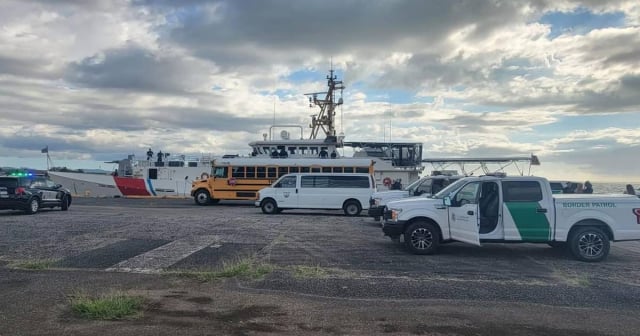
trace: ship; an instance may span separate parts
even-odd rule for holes
[[[344,134],[336,134],[336,108],[343,104],[342,94],[345,87],[343,81],[339,81],[332,68],[326,77],[327,83],[327,91],[307,93],[310,108],[319,108],[318,113],[311,116],[310,133],[307,138],[304,133],[304,127],[297,125],[272,125],[261,140],[250,142],[251,157],[277,159],[285,157],[292,158],[317,158],[322,159],[345,158],[345,149],[349,148],[353,158],[371,158],[375,163],[375,180],[380,190],[407,185],[418,179],[424,168],[422,164],[422,143],[414,142],[346,142]],[[99,197],[160,197],[175,196],[189,197],[191,182],[211,173],[212,161],[217,158],[213,156],[187,157],[183,155],[166,156],[158,155],[157,159],[147,153],[146,159],[137,159],[133,154],[124,159],[110,162],[119,166],[111,175],[48,171],[53,181],[64,186],[78,196]]]

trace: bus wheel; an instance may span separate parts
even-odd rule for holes
[[[199,189],[194,195],[194,199],[196,204],[202,206],[209,204],[211,202],[211,198],[208,191],[203,189]]]
[[[271,199],[267,199],[262,202],[261,209],[263,213],[268,214],[274,214],[278,213],[278,208],[275,201]]]

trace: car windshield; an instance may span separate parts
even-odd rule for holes
[[[460,179],[453,183],[448,186],[433,196],[433,198],[440,199],[441,199],[448,195],[452,192],[458,189],[463,185],[465,184],[466,179]]]

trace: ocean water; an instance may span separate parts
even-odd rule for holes
[[[636,194],[640,194],[640,182],[616,183],[606,183],[592,182],[593,190],[594,188],[594,193],[603,194],[622,194],[626,189],[626,184],[630,184],[635,188]]]

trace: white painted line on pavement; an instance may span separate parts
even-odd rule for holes
[[[220,238],[216,235],[200,236],[190,238],[180,239],[171,242],[157,248],[123,261],[105,270],[107,271],[141,273],[160,273],[165,268],[170,266],[194,253],[215,243],[219,242]],[[220,247],[217,243],[214,247]]]

